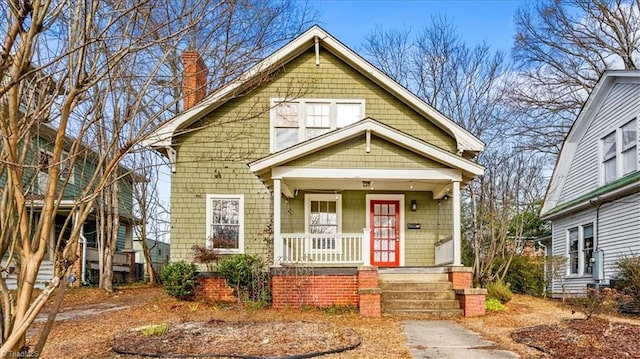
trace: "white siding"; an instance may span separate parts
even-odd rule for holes
[[[552,224],[552,247],[553,255],[567,258],[562,278],[554,279],[551,287],[551,291],[557,294],[562,293],[564,285],[564,292],[569,294],[574,293],[583,293],[588,283],[595,283],[590,275],[582,276],[568,275],[568,244],[567,233],[568,229],[591,223],[596,223],[596,212],[594,208],[579,213],[575,215],[556,220]]]
[[[553,240],[552,245],[553,255],[567,257],[567,229],[594,222],[596,234],[596,249],[604,251],[604,268],[605,284],[611,279],[615,278],[617,270],[617,261],[625,256],[640,255],[640,192],[611,202],[602,204],[598,210],[592,208],[569,217],[558,219],[553,222],[552,236]],[[557,294],[561,292],[563,283],[566,293],[584,293],[588,283],[597,283],[589,276],[576,276],[566,275],[561,279],[554,279],[551,290]]]
[[[615,129],[637,116],[640,112],[640,83],[618,83],[613,86],[593,121],[580,141],[560,195],[559,203],[569,201],[581,195],[594,190],[599,186],[599,165],[600,161],[599,144],[601,138]]]
[[[605,279],[611,279],[616,276],[617,269],[616,264],[618,260],[627,256],[640,256],[640,192],[613,202],[604,204],[600,207],[599,220],[599,228],[597,234],[597,245],[599,249],[604,250],[604,271]]]

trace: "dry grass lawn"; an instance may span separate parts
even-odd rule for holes
[[[148,325],[166,324],[170,331],[181,326],[190,328],[190,335],[173,333],[153,343],[139,342],[133,345],[139,349],[154,348],[166,354],[173,349],[181,348],[193,354],[236,350],[235,354],[272,355],[283,354],[284,347],[308,351],[329,349],[331,345],[338,346],[360,341],[360,345],[355,350],[322,356],[325,358],[411,358],[402,329],[402,318],[385,317],[379,318],[364,318],[355,313],[332,314],[322,310],[275,310],[267,309],[238,311],[236,307],[209,303],[181,302],[166,295],[161,287],[133,286],[121,288],[114,295],[90,288],[71,289],[66,295],[63,305],[41,358],[131,358],[136,357],[116,354],[113,350],[114,343],[121,346],[143,337],[139,328]],[[583,314],[573,312],[555,301],[515,295],[507,311],[488,314],[482,317],[455,319],[462,325],[481,334],[495,343],[498,348],[511,350],[526,358],[544,358],[555,357],[513,340],[512,332],[542,324],[552,331],[568,319],[583,319]],[[227,331],[234,340],[222,342],[209,336],[210,346],[199,339],[207,335]],[[240,337],[237,321],[242,321],[246,328],[253,328],[248,337]],[[32,329],[29,344],[33,346],[42,323]],[[640,324],[636,318],[609,318],[614,321]],[[638,337],[637,327],[633,326],[629,334]],[[194,335],[192,323],[200,323]],[[296,344],[296,340],[305,342],[306,348]],[[279,351],[270,352],[274,346]]]

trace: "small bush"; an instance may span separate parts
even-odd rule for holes
[[[615,282],[616,287],[635,300],[640,300],[640,257],[635,256],[633,257],[628,257],[621,259],[617,262],[618,272]]]
[[[155,336],[161,336],[167,333],[168,331],[168,325],[166,324],[161,324],[159,325],[150,325],[140,328],[141,333],[144,337]]]
[[[496,299],[503,304],[509,302],[512,298],[512,293],[508,285],[501,281],[496,281],[486,285],[487,293],[487,297],[490,298]]]
[[[513,257],[504,279],[504,283],[509,283],[510,287],[509,287],[512,292],[536,296],[540,296],[544,293],[545,285],[544,258],[542,257],[533,257],[520,255]]]
[[[584,313],[588,320],[592,315],[605,314],[609,314],[616,313],[619,306],[623,303],[627,303],[627,297],[619,293],[614,289],[608,288],[604,288],[601,290],[593,288],[588,288],[586,296],[582,296],[570,298],[568,302],[568,305],[577,311]]]
[[[169,295],[181,300],[189,300],[193,299],[197,285],[196,271],[197,269],[194,263],[187,263],[183,261],[171,263],[164,267],[161,273],[161,279],[166,291]]]
[[[218,271],[226,280],[228,285],[234,289],[236,296],[242,300],[247,299],[255,301],[270,301],[269,284],[269,274],[266,269],[266,265],[260,257],[244,254],[226,257],[218,263]]]
[[[497,312],[498,311],[503,311],[507,309],[507,307],[497,299],[493,298],[490,298],[485,301],[485,304],[486,310],[491,311]]]

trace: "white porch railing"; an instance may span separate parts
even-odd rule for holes
[[[454,242],[452,236],[448,236],[436,242],[435,255],[435,264],[438,265],[452,264],[454,261]]]
[[[276,244],[277,264],[297,263],[316,264],[361,265],[369,262],[368,230],[362,233],[317,234],[299,233],[284,233],[280,234],[280,240],[281,248]]]

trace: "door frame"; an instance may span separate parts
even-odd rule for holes
[[[398,223],[400,232],[399,241],[400,258],[399,259],[399,267],[405,267],[405,194],[366,194],[366,205],[365,210],[366,224],[366,228],[371,228],[370,219],[370,206],[372,200],[392,200],[399,201],[399,208],[400,214]]]

